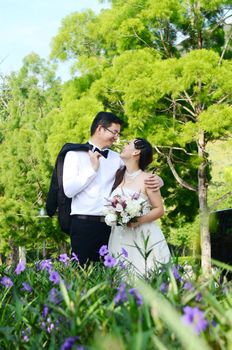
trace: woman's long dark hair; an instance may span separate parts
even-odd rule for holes
[[[140,156],[138,165],[141,170],[145,170],[146,167],[152,162],[153,158],[153,149],[150,143],[146,140],[142,138],[135,138],[134,143],[135,149],[140,150]],[[124,166],[117,170],[117,171],[115,175],[115,180],[112,189],[113,192],[115,188],[119,186],[119,185],[122,181],[126,170],[126,166]]]
[[[140,150],[139,167],[141,170],[145,170],[146,167],[152,162],[153,158],[153,149],[151,144],[146,140],[142,138],[136,138],[134,141],[134,145],[137,150]]]
[[[120,184],[122,181],[123,180],[126,169],[126,166],[122,166],[122,167],[118,169],[115,175],[115,180],[113,185],[112,188],[111,192],[113,192],[115,188],[117,188]]]

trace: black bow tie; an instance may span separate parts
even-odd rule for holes
[[[101,150],[96,147],[94,150],[95,153],[96,151],[101,154],[105,159],[106,157],[107,159],[108,155],[109,150]]]
[[[90,150],[93,150],[93,152],[97,151],[98,152],[105,158],[109,157],[108,156],[109,150],[105,149],[107,150],[100,150],[100,149],[96,147],[94,149],[94,147],[91,143],[90,145],[87,141],[87,144]]]

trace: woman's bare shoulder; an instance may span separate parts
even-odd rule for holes
[[[144,180],[148,178],[152,175],[155,175],[151,172],[149,172],[143,171],[142,174]]]

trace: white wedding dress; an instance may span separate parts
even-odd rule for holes
[[[139,274],[144,275],[151,269],[169,262],[170,258],[170,252],[164,236],[157,222],[153,220],[153,222],[140,225],[134,229],[120,226],[112,226],[108,248],[110,254],[117,258],[118,256],[120,260],[124,260],[130,265],[132,270]],[[118,187],[112,192],[112,197],[118,194],[121,195],[131,195],[137,191],[123,187]],[[122,251],[123,247],[128,253],[128,257],[123,256]],[[146,260],[143,255],[150,250],[152,250]],[[148,197],[144,194],[140,194],[149,203]],[[145,240],[149,239],[146,248],[145,250]]]

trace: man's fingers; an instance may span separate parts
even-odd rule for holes
[[[88,152],[90,156],[90,157],[95,158],[99,158],[102,156],[99,152],[95,151],[97,152],[92,152],[90,149]]]
[[[157,176],[155,175],[150,175],[143,181],[146,182],[150,182],[148,183],[155,181],[153,180],[157,180]]]
[[[96,157],[99,158],[103,155],[101,154],[100,153],[96,151],[96,152],[93,153],[96,154]]]
[[[144,182],[149,184],[154,182],[154,179],[146,179]]]

